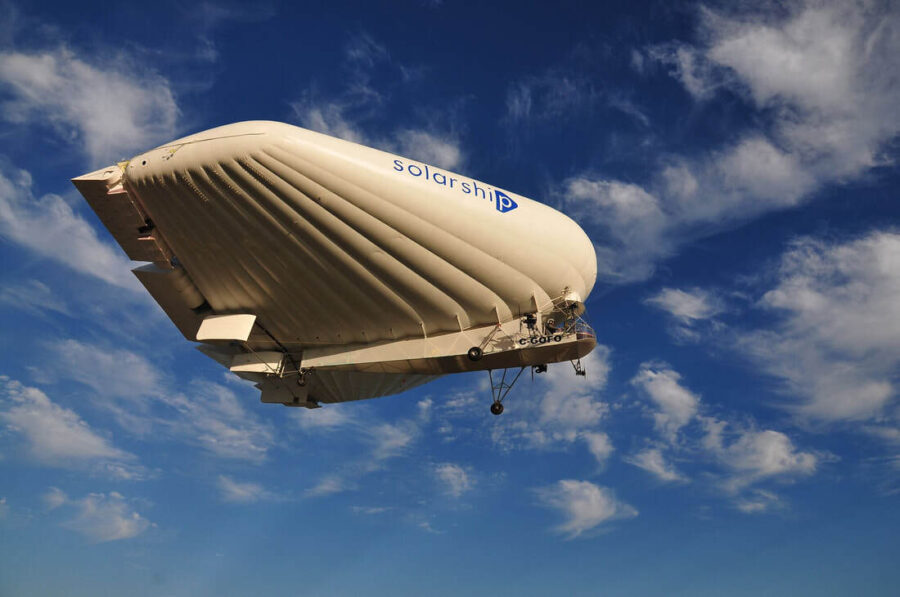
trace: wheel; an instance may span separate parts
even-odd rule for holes
[[[503,413],[504,409],[502,403],[498,402],[493,402],[490,408],[491,413],[495,415],[499,415]]]
[[[467,353],[467,357],[472,361],[478,361],[483,357],[483,352],[481,348],[477,347],[471,347]]]

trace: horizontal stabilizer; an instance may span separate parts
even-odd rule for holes
[[[254,324],[256,320],[256,316],[252,314],[234,314],[230,315],[215,315],[204,318],[196,335],[196,341],[237,341],[246,342],[249,338]]]

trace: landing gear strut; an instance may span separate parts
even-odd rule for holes
[[[504,409],[502,402],[506,397],[526,367],[521,367],[515,376],[511,381],[507,381],[507,375],[511,369],[504,369],[499,379],[495,379],[493,375],[493,370],[488,370],[491,386],[493,402],[490,408],[492,414],[499,415],[503,413]]]

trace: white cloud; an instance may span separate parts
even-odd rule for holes
[[[333,431],[353,423],[354,419],[350,411],[356,404],[338,403],[329,405],[316,409],[291,409],[290,415],[296,420],[301,429],[308,432],[313,431]]]
[[[195,381],[188,395],[179,393],[163,397],[164,404],[178,414],[160,420],[160,424],[181,441],[197,445],[217,457],[255,462],[263,462],[275,441],[274,432],[270,426],[261,422],[256,415],[246,409],[236,394],[230,389],[215,383]]]
[[[64,527],[82,534],[92,542],[99,543],[127,539],[138,536],[154,525],[132,508],[124,496],[116,492],[104,493],[92,493],[80,499],[71,499],[58,489],[52,488],[50,492],[44,496],[45,502],[53,509],[64,507],[74,513],[74,517],[63,523]]]
[[[367,142],[366,137],[359,129],[357,124],[351,121],[345,113],[348,109],[341,101],[315,101],[309,98],[305,98],[291,104],[295,116],[304,127],[325,134],[341,138],[351,142],[363,144]]]
[[[543,505],[559,511],[565,519],[555,530],[566,535],[568,539],[576,538],[606,522],[637,516],[638,512],[631,506],[618,500],[610,489],[585,481],[567,479],[558,481],[556,484],[535,490],[540,501]]]
[[[87,469],[95,473],[118,478],[135,479],[143,476],[147,473],[136,461],[136,456],[115,447],[107,438],[98,435],[75,411],[57,405],[41,390],[27,386],[1,375],[2,393],[0,400],[0,418],[10,430],[23,438],[28,455],[37,462],[47,466],[76,469]]]
[[[68,496],[61,490],[55,487],[50,487],[46,493],[41,496],[41,499],[45,507],[49,510],[53,510],[60,507],[68,502]]]
[[[896,399],[896,373],[900,366],[900,235],[892,232],[873,232],[861,238],[833,244],[810,238],[798,239],[782,257],[775,284],[759,301],[759,307],[775,315],[777,320],[771,327],[736,333],[738,347],[768,373],[783,381],[787,393],[799,398],[800,402],[795,408],[803,416],[826,421],[851,420],[870,420],[883,414]]]
[[[699,397],[679,383],[680,375],[675,371],[663,364],[643,363],[638,373],[631,381],[632,385],[640,389],[654,404],[658,410],[653,413],[655,428],[670,442],[675,442],[678,431],[692,420],[698,411],[700,401]]]
[[[102,166],[174,137],[178,109],[169,81],[148,70],[122,52],[98,56],[96,60],[84,57],[67,48],[28,53],[12,51],[0,52],[0,83],[12,97],[0,106],[0,114],[7,122],[52,127],[62,140],[82,146],[94,166]]]
[[[672,464],[668,462],[661,449],[657,448],[648,448],[623,459],[628,463],[638,467],[652,474],[662,481],[667,482],[685,481],[688,479],[678,472]]]
[[[585,431],[580,434],[580,439],[586,443],[589,451],[596,460],[599,465],[604,465],[612,454],[615,449],[607,433],[601,432],[595,432]]]
[[[144,357],[127,350],[111,348],[104,348],[71,339],[49,341],[48,346],[57,370],[68,378],[88,386],[98,394],[121,400],[135,401],[160,393],[162,389],[162,378],[160,372]]]
[[[559,193],[565,206],[595,232],[601,277],[616,283],[649,278],[657,262],[673,254],[684,243],[761,214],[798,205],[826,185],[843,182],[889,160],[890,143],[900,131],[900,63],[895,58],[900,51],[900,12],[861,2],[813,1],[790,4],[784,17],[775,17],[767,10],[742,9],[726,15],[703,8],[698,45],[670,44],[649,49],[645,57],[671,66],[673,75],[700,101],[699,109],[723,90],[745,98],[757,122],[721,147],[690,156],[667,156],[642,186],[585,173],[563,182]]]
[[[563,185],[564,207],[567,212],[593,232],[598,232],[603,241],[596,245],[599,274],[612,281],[629,282],[646,278],[652,274],[654,261],[672,254],[672,244],[668,237],[669,217],[664,211],[659,199],[646,191],[638,185],[599,179],[588,174],[568,179]]]
[[[221,497],[225,502],[245,504],[278,499],[277,495],[267,490],[260,484],[249,482],[241,482],[236,480],[229,476],[223,475],[218,475],[217,484]]]
[[[714,431],[707,437],[705,444],[714,456],[733,473],[726,483],[726,487],[734,492],[760,480],[773,477],[787,478],[804,475],[810,475],[816,471],[818,459],[814,454],[797,450],[788,436],[780,432],[769,430],[760,431],[752,430],[743,430],[738,432],[736,438],[729,445],[723,442],[720,427],[713,421]]]
[[[666,287],[662,289],[659,293],[645,300],[644,302],[667,312],[684,324],[690,324],[696,321],[708,319],[722,312],[724,308],[720,300],[709,292],[699,288],[684,290]]]
[[[47,285],[36,279],[31,279],[19,284],[8,284],[0,290],[0,302],[40,316],[46,312],[52,312],[70,316],[69,309],[62,298],[54,294]]]
[[[179,391],[169,387],[172,382],[144,357],[127,350],[107,348],[69,339],[48,343],[55,357],[57,375],[85,384],[94,391],[94,402],[114,414],[118,423],[130,432],[148,438],[167,438],[198,446],[213,455],[223,458],[261,462],[265,460],[269,450],[274,444],[274,431],[251,411],[247,410],[233,389],[220,384],[198,380],[190,382],[186,391]],[[237,385],[237,390],[255,394],[255,389]]]
[[[338,475],[328,475],[319,481],[316,485],[304,492],[305,497],[321,497],[346,491],[354,487],[346,479]]]
[[[515,449],[556,449],[571,446],[583,432],[593,431],[610,410],[608,404],[601,400],[601,392],[606,385],[610,367],[610,348],[599,345],[581,361],[586,371],[586,376],[576,376],[570,363],[563,362],[549,365],[547,373],[534,375],[536,392],[518,384],[514,391],[517,416],[501,420],[491,430],[493,441],[504,448]],[[521,378],[517,384],[528,383]],[[527,370],[521,377],[528,375]]]
[[[458,498],[473,488],[473,482],[465,469],[457,464],[451,463],[442,463],[435,465],[434,470],[436,476],[444,485],[449,495],[455,498]]]
[[[419,129],[401,129],[394,133],[397,143],[396,152],[402,155],[411,157],[417,160],[451,170],[460,166],[463,160],[462,152],[456,139],[446,135],[442,135]]]
[[[686,481],[687,477],[671,464],[669,456],[674,454],[696,467],[713,465],[704,476],[714,479],[721,490],[733,498],[741,511],[761,511],[776,503],[777,499],[763,500],[760,495],[775,495],[751,486],[770,481],[784,482],[815,473],[822,459],[821,455],[798,449],[787,435],[779,431],[757,429],[752,421],[736,424],[720,418],[702,414],[702,404],[697,396],[681,384],[681,375],[667,366],[644,363],[632,381],[654,405],[652,413],[655,429],[663,441],[655,440],[652,445],[627,457],[625,461],[646,471],[665,482]]]
[[[420,434],[420,430],[417,425],[402,423],[395,424],[385,423],[378,424],[371,428],[368,439],[371,445],[373,462],[373,467],[382,461],[397,456],[406,450]]]
[[[390,507],[359,506],[358,506],[352,506],[351,511],[355,514],[371,515],[375,515],[382,514],[391,510]]]
[[[28,172],[6,167],[0,160],[0,235],[44,257],[58,262],[78,272],[98,278],[113,285],[135,291],[142,289],[129,270],[129,261],[119,249],[100,240],[92,227],[82,218],[58,195],[48,194],[38,199],[33,196],[31,176]]]
[[[784,506],[783,500],[777,495],[769,491],[759,489],[755,489],[746,496],[735,501],[735,507],[740,511],[747,514],[756,514],[766,512],[773,508],[778,508]]]
[[[347,491],[356,487],[356,479],[370,473],[384,469],[389,461],[406,455],[422,434],[422,426],[430,420],[431,412],[431,400],[427,398],[418,402],[416,406],[417,416],[390,423],[380,422],[376,420],[367,420],[361,417],[355,417],[347,421],[353,433],[348,436],[365,444],[364,457],[348,463],[324,477],[314,486],[303,494],[308,497],[317,497]]]

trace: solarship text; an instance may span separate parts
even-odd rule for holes
[[[406,164],[403,160],[395,159],[393,169],[400,173],[404,172],[413,177],[421,177],[432,182],[469,195],[491,201],[499,213],[506,213],[517,208],[517,203],[507,194],[503,191],[486,186],[480,186],[474,180],[455,177],[426,165],[412,164]]]

